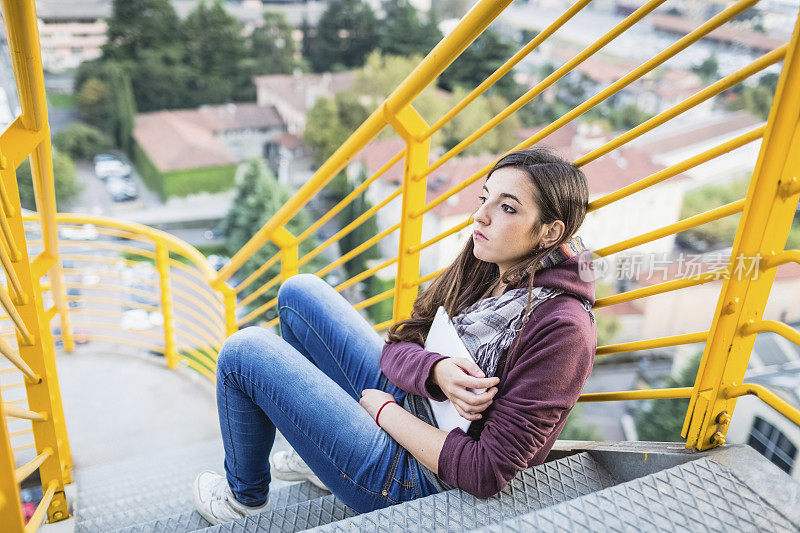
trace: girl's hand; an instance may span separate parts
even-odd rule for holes
[[[431,376],[434,383],[438,385],[462,417],[471,421],[481,419],[481,413],[488,408],[498,390],[495,386],[499,383],[499,377],[486,378],[480,368],[475,362],[465,358],[450,357],[438,361],[432,368]],[[466,388],[477,389],[488,389],[482,393],[476,394]]]
[[[392,394],[376,389],[363,389],[359,403],[370,415],[374,420],[377,412],[384,403],[390,400],[395,400],[395,398]]]

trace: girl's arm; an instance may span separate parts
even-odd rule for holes
[[[427,468],[433,472],[438,472],[439,456],[448,433],[420,420],[395,403],[389,403],[380,411],[379,424],[388,434]],[[395,399],[391,394],[375,389],[364,389],[362,393],[360,404],[374,419],[378,410],[387,401]]]

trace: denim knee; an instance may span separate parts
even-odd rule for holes
[[[250,326],[234,333],[227,338],[223,344],[218,355],[217,362],[217,375],[218,379],[231,371],[241,368],[242,357],[252,352],[255,343],[259,342],[258,338],[263,339],[264,334],[267,333],[263,328],[256,326]]]
[[[312,294],[323,286],[328,285],[325,281],[313,274],[301,273],[290,277],[280,285],[278,293],[278,310],[280,313],[280,307],[295,296],[300,296]]]

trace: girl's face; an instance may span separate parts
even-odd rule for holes
[[[480,260],[497,264],[502,275],[507,269],[528,255],[541,242],[541,232],[533,232],[539,217],[539,209],[534,200],[534,186],[524,170],[512,167],[505,167],[495,171],[485,183],[480,197],[482,204],[474,214],[473,235],[474,248],[473,253]]]

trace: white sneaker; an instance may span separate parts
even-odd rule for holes
[[[290,451],[280,451],[275,453],[270,457],[271,473],[273,477],[286,481],[300,481],[307,480],[316,486],[324,490],[329,490],[319,478],[294,450]]]
[[[213,471],[204,471],[195,478],[193,489],[193,498],[196,509],[207,521],[214,525],[232,521],[247,516],[262,513],[270,509],[268,496],[266,502],[258,507],[249,507],[237,501],[228,485],[225,477]]]

